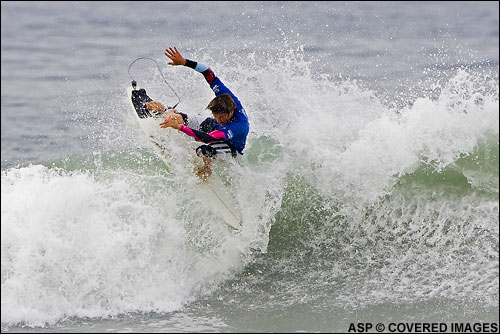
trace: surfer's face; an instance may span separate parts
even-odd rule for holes
[[[234,114],[234,112],[229,113],[231,114],[221,113],[213,113],[213,115],[216,121],[221,125],[225,125],[230,121]]]

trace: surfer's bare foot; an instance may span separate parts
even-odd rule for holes
[[[211,166],[212,162],[212,159],[204,156],[202,157],[203,161],[203,166],[199,168],[199,169],[196,173],[197,176],[204,182],[206,182],[211,175],[212,174],[212,170]]]
[[[205,165],[199,169],[196,173],[197,176],[204,182],[206,182],[211,175],[212,171],[210,166]]]

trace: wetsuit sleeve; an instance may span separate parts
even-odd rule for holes
[[[237,97],[229,90],[207,65],[202,64],[188,59],[186,59],[186,64],[184,65],[193,69],[202,74],[212,90],[216,96],[223,94],[227,94],[231,95],[233,99],[236,104],[238,109],[242,108],[241,104]]]
[[[208,133],[192,129],[184,125],[182,125],[180,129],[182,132],[190,136],[195,138],[196,140],[201,141],[205,143],[211,143],[221,141],[225,141],[225,136],[224,132],[218,130]]]
[[[205,78],[209,85],[213,85],[212,84],[216,78],[215,74],[213,72],[208,66],[188,59],[186,59],[186,63],[185,66],[189,67],[202,74]]]

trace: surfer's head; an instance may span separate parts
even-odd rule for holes
[[[229,94],[221,94],[210,101],[210,102],[206,108],[212,111],[214,117],[219,124],[224,125],[230,121],[233,116],[236,109],[236,105],[231,95]]]

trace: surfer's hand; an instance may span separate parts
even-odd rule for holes
[[[186,61],[186,60],[174,46],[174,49],[170,48],[166,49],[165,55],[170,59],[173,61],[171,62],[167,63],[170,65],[185,65]]]
[[[183,123],[181,122],[179,123],[176,118],[172,117],[167,117],[165,121],[162,123],[160,125],[161,128],[166,128],[171,127],[175,129],[180,130]],[[182,116],[181,117],[182,119]]]
[[[181,124],[185,123],[184,122],[182,115],[178,114],[175,109],[169,109],[166,113],[166,118],[164,119],[168,119],[171,118],[176,119],[177,122]]]

